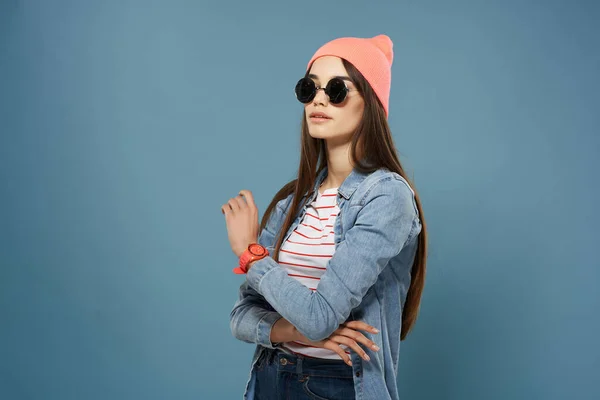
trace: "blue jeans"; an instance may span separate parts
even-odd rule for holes
[[[255,400],[277,400],[284,399],[288,400],[305,399],[330,400],[350,400],[355,398],[353,375],[352,367],[341,360],[332,360],[307,357],[300,355],[291,355],[278,349],[271,349],[265,348],[261,356],[256,363],[256,383]]]

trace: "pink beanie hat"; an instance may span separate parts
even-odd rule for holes
[[[387,117],[389,108],[389,98],[391,82],[391,67],[393,59],[393,43],[387,35],[381,34],[371,38],[344,37],[335,39],[321,46],[312,57],[307,66],[308,71],[313,61],[319,57],[328,55],[335,56],[345,59],[355,66],[365,78],[371,86],[381,102]]]

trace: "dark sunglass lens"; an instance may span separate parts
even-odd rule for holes
[[[329,81],[325,90],[329,97],[331,103],[336,104],[343,102],[345,98],[347,93],[347,89],[345,84],[343,80],[339,78],[334,78]]]
[[[315,96],[316,92],[316,88],[315,84],[313,80],[309,78],[301,78],[297,83],[295,87],[295,93],[297,98],[300,102],[305,103],[310,102]]]

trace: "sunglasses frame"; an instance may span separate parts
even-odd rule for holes
[[[319,90],[323,89],[329,99],[329,102],[333,104],[342,104],[347,97],[348,92],[359,90],[357,89],[348,87],[343,79],[335,77],[329,80],[324,88],[317,85],[311,78],[307,77],[302,77],[297,83],[294,90],[297,100],[304,104],[308,104],[315,98],[318,91]],[[309,96],[306,101],[301,101],[298,92],[301,84],[306,81],[311,82],[314,88]],[[333,84],[338,82],[342,84],[343,88],[340,93],[337,94],[336,98],[332,100],[331,90]],[[336,99],[342,94],[341,100]]]

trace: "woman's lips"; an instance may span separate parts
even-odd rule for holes
[[[317,117],[309,117],[310,121],[314,123],[323,123],[331,120],[331,118]]]

